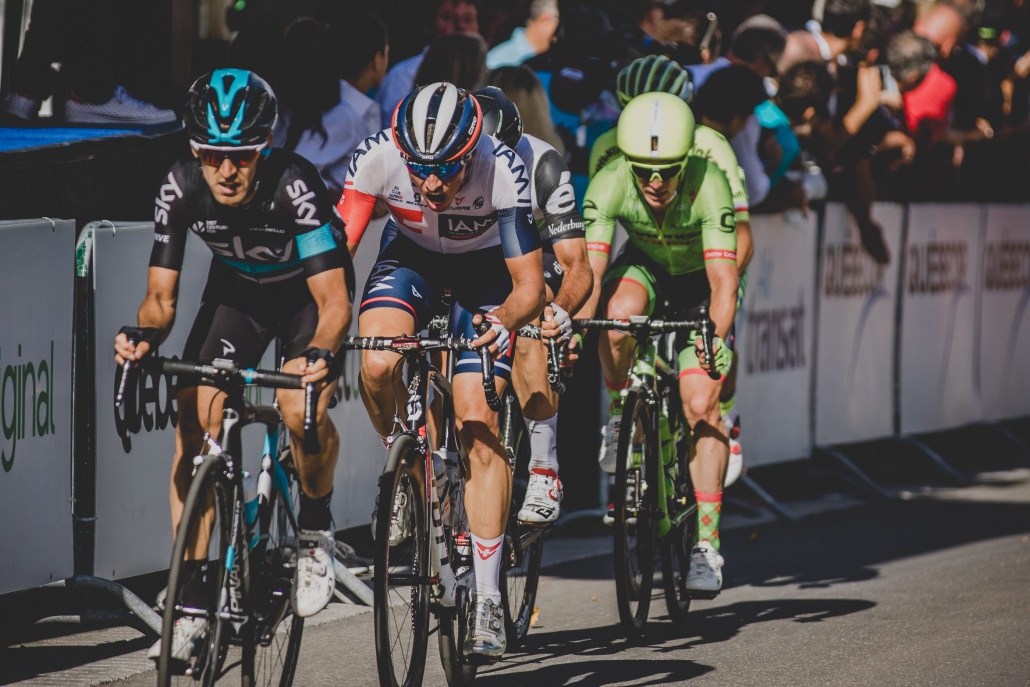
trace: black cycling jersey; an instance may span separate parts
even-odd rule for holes
[[[155,202],[155,240],[149,265],[180,271],[183,259],[187,232],[192,231],[206,243],[217,259],[240,278],[261,284],[305,279],[321,272],[341,267],[345,269],[350,289],[353,278],[349,255],[343,247],[342,221],[334,211],[317,170],[305,159],[289,151],[273,149],[259,159],[255,177],[256,191],[251,201],[240,207],[221,206],[213,197],[201,171],[199,161],[191,156],[182,156],[174,162],[160,189]]]

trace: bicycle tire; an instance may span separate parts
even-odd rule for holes
[[[501,419],[502,437],[512,469],[511,501],[505,534],[500,584],[504,613],[506,638],[509,649],[515,648],[523,642],[529,630],[534,612],[542,559],[543,541],[542,533],[537,532],[528,544],[523,544],[522,529],[517,516],[525,497],[528,485],[531,452],[526,425],[519,409],[517,399],[509,390],[504,408],[505,417]]]
[[[424,672],[429,627],[429,571],[428,528],[424,509],[425,483],[423,457],[418,450],[416,440],[410,435],[400,434],[392,444],[384,471],[380,477],[375,538],[374,609],[375,639],[379,679],[381,687],[417,687],[421,685]],[[389,545],[393,506],[397,492],[404,494],[401,519],[407,518],[408,535],[393,546]]]
[[[298,531],[291,505],[295,500],[292,495],[288,498],[279,488],[273,488],[271,500],[259,509],[259,521],[262,533],[258,545],[251,552],[250,602],[252,617],[249,630],[244,636],[242,672],[242,687],[288,687],[292,685],[298,661],[305,619],[292,614],[291,591],[296,574]],[[295,481],[289,480],[293,491],[298,491]]]
[[[670,425],[673,437],[677,436],[679,425],[684,424],[685,435],[677,446],[678,472],[676,482],[676,494],[670,496],[669,515],[686,513],[685,518],[678,526],[674,526],[662,540],[661,551],[662,577],[667,609],[671,620],[680,625],[686,621],[692,597],[686,587],[686,578],[689,567],[689,559],[697,524],[697,507],[690,481],[688,459],[690,448],[689,428],[686,428],[681,416],[678,412],[670,417]],[[676,497],[683,497],[687,499],[687,506],[674,505]]]
[[[455,608],[440,607],[438,611],[438,647],[448,687],[467,687],[475,683],[478,664],[467,659],[463,653],[465,632],[470,603],[468,589],[462,585],[458,587]],[[464,479],[457,485],[450,485],[450,510],[449,524],[443,528],[448,544],[448,560],[456,577],[463,575],[473,564],[471,556],[471,542],[464,502]],[[458,538],[464,536],[465,552],[458,545]]]
[[[190,484],[173,547],[162,625],[160,656],[158,662],[158,686],[163,687],[179,684],[194,687],[199,684],[213,686],[221,674],[228,647],[227,622],[217,617],[216,600],[225,582],[226,557],[231,536],[231,504],[233,497],[233,485],[225,478],[226,462],[221,454],[207,456],[199,466]],[[208,623],[206,635],[198,644],[190,661],[184,664],[171,658],[172,636],[175,621],[187,616],[204,617]],[[208,557],[206,580],[202,568],[188,564],[186,557],[188,543],[194,539],[199,527],[203,525],[209,503],[214,509],[209,552],[214,551],[217,555]],[[203,589],[205,609],[188,599],[184,602],[184,594],[188,592],[195,594],[198,587]]]
[[[659,457],[656,431],[651,408],[640,389],[631,389],[624,402],[620,433],[616,456],[615,486],[612,500],[614,511],[614,564],[618,607],[621,626],[628,639],[634,640],[640,637],[646,624],[650,606],[654,579],[658,488],[657,487]],[[631,451],[640,454],[639,461],[634,460]]]

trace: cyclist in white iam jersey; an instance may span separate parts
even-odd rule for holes
[[[438,296],[449,287],[460,310],[455,334],[476,338],[476,345],[488,345],[494,355],[499,394],[510,378],[516,330],[540,315],[545,305],[540,240],[533,224],[529,173],[522,161],[493,138],[482,133],[482,113],[475,97],[449,83],[439,82],[413,90],[396,108],[390,128],[366,139],[353,156],[338,210],[346,225],[348,248],[355,252],[378,200],[385,202],[391,217],[360,303],[359,328],[360,336],[394,336],[423,329]],[[471,351],[460,354],[453,384],[454,408],[462,445],[468,450],[469,472],[465,485],[465,501],[474,553],[476,597],[463,650],[465,654],[499,659],[506,647],[499,580],[503,536],[511,493],[511,471],[500,438],[497,414],[489,409],[482,388],[478,355]],[[360,391],[375,429],[383,438],[392,434],[395,398],[404,394],[392,375],[399,356],[395,353],[366,351],[362,358]],[[409,536],[402,521],[391,529],[391,543]],[[491,329],[479,337],[474,327],[485,319]]]

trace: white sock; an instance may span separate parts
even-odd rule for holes
[[[499,587],[499,574],[503,551],[503,535],[490,539],[483,539],[471,533],[471,538],[473,545],[473,558],[476,581],[476,594],[479,599],[490,599],[499,604],[501,600],[501,595]]]
[[[537,468],[550,470],[557,473],[559,468],[556,449],[557,414],[546,420],[526,420],[527,427],[530,434],[531,457],[529,465],[530,469]]]

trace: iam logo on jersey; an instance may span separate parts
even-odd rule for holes
[[[488,215],[479,217],[462,215],[444,214],[439,215],[439,232],[442,238],[457,240],[469,240],[482,235],[494,226],[497,222],[497,212]]]

